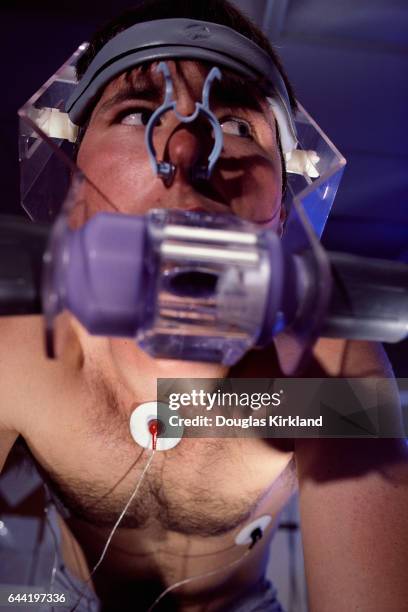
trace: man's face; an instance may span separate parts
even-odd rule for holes
[[[210,124],[203,120],[188,124],[180,123],[173,112],[164,115],[160,125],[154,129],[154,143],[158,158],[169,160],[178,168],[173,182],[169,188],[152,171],[145,144],[145,124],[151,114],[163,101],[163,74],[156,72],[154,65],[146,70],[137,69],[112,81],[107,87],[93,111],[78,153],[78,164],[87,176],[113,204],[116,211],[128,214],[142,214],[153,208],[200,209],[216,213],[234,213],[240,217],[280,231],[282,222],[281,218],[282,166],[274,120],[265,104],[257,102],[249,87],[244,87],[223,70],[223,81],[213,83],[209,106],[218,118],[223,128],[224,148],[207,185],[196,185],[191,183],[191,167],[197,161],[205,161],[213,145]],[[75,325],[91,380],[104,380],[113,393],[125,388],[131,391],[132,401],[149,401],[156,395],[156,377],[224,377],[229,369],[221,364],[156,359],[144,352],[133,340],[121,338],[95,338]],[[194,111],[196,101],[202,100],[202,88],[210,67],[188,61],[178,62],[169,61],[178,113],[189,115]],[[80,223],[99,211],[113,209],[93,190],[89,189],[73,211],[73,222]]]
[[[164,80],[153,64],[145,70],[136,69],[117,78],[108,85],[93,111],[78,154],[78,165],[91,180],[108,198],[121,213],[142,214],[153,208],[202,209],[209,212],[232,213],[240,217],[279,231],[281,227],[282,168],[275,123],[265,103],[256,101],[249,83],[247,88],[236,85],[225,70],[223,81],[213,83],[210,101],[210,107],[222,125],[224,140],[223,150],[208,183],[196,185],[191,182],[191,168],[196,162],[205,163],[212,148],[213,142],[210,124],[202,118],[190,124],[180,123],[172,111],[164,115],[154,131],[154,143],[158,158],[173,162],[177,169],[173,183],[169,188],[152,171],[144,140],[146,123],[151,114],[162,102],[164,95]],[[177,109],[180,114],[189,115],[194,111],[196,102],[201,101],[203,85],[209,67],[191,61],[167,61],[172,78]],[[93,202],[88,215],[105,208],[101,202]]]

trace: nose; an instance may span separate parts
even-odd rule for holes
[[[211,130],[211,126],[201,119],[198,118],[191,123],[187,124],[179,124],[170,134],[165,145],[163,157],[164,161],[171,163],[175,168],[175,173],[174,180],[180,180],[184,182],[194,182],[194,170],[199,166],[207,166],[208,162],[208,157],[212,149],[213,140]]]
[[[179,125],[172,133],[166,143],[164,153],[164,160],[172,163],[175,167],[176,177],[188,182],[191,180],[193,169],[202,157],[201,144],[198,134],[193,131],[190,126]]]

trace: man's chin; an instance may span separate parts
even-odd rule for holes
[[[167,372],[167,377],[184,378],[217,378],[226,376],[228,371],[228,367],[218,363],[214,363],[168,359],[154,359],[154,360],[161,372]]]
[[[158,378],[217,378],[226,376],[228,371],[228,367],[221,364],[203,362],[156,358],[143,351],[134,341],[114,338],[110,340],[111,350],[113,359],[116,366],[127,378],[136,376],[155,380]]]

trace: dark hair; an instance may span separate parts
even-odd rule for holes
[[[227,0],[140,0],[137,4],[109,22],[96,32],[92,39],[88,48],[80,58],[77,64],[77,75],[79,79],[83,76],[89,65],[100,50],[107,42],[119,33],[137,23],[169,18],[189,18],[211,22],[227,26],[245,36],[254,42],[271,56],[279,70],[285,83],[292,108],[296,109],[296,104],[293,89],[282,66],[280,59],[267,38],[261,30]]]

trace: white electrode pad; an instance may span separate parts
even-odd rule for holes
[[[234,542],[238,545],[249,545],[253,543],[252,533],[258,529],[263,533],[270,523],[273,518],[269,515],[264,515],[257,518],[250,523],[245,526],[237,535]]]
[[[171,412],[166,404],[150,401],[152,402],[146,402],[137,406],[132,413],[130,419],[130,431],[134,441],[142,447],[152,449],[153,447],[153,437],[149,427],[150,422],[156,420],[160,421],[160,426],[165,428],[167,417]],[[174,447],[180,442],[183,432],[183,427],[181,426],[176,428],[172,426],[172,434],[177,432],[177,436],[167,437],[161,437],[165,431],[160,433],[157,438],[156,445],[156,450],[161,451],[168,450]],[[166,416],[165,420],[162,416]]]

